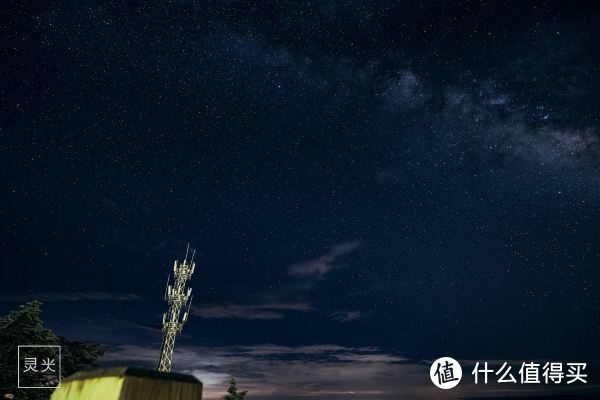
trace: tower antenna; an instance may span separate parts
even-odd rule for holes
[[[191,262],[188,262],[189,243],[188,243],[185,260],[181,264],[176,260],[173,267],[174,281],[172,285],[167,282],[165,297],[169,305],[167,312],[163,314],[163,338],[160,356],[157,369],[162,372],[170,372],[171,370],[175,339],[177,334],[181,333],[183,326],[187,320],[191,304],[191,297],[192,289],[185,286],[188,280],[190,280],[195,268],[195,264],[193,260],[193,255]],[[181,317],[182,308],[187,304],[187,309]],[[193,254],[196,254],[194,249]]]

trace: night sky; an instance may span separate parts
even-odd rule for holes
[[[600,294],[600,8],[591,2],[463,1],[459,2],[311,1],[49,1],[8,0],[0,6],[0,166],[0,312],[5,313],[31,298],[43,301],[43,321],[58,334],[103,343],[108,351],[102,363],[155,367],[160,347],[164,287],[174,259],[183,259],[188,241],[196,250],[193,314],[176,344],[174,370],[196,374],[205,384],[205,398],[221,397],[231,374],[253,399],[406,399],[600,392]],[[429,361],[447,355],[463,361],[583,361],[589,363],[590,384],[575,386],[460,386],[451,392],[437,389],[429,382]]]

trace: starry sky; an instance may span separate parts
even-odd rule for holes
[[[196,374],[205,384],[205,398],[218,399],[232,374],[254,399],[408,399],[600,393],[600,298],[597,288],[600,278],[600,8],[592,2],[542,1],[286,1],[180,0],[44,1],[10,0],[0,5],[0,166],[0,311],[4,313],[31,299],[42,300],[45,324],[61,335],[104,343],[107,351],[102,363],[154,367],[160,349],[164,286],[173,261],[184,257],[187,243],[197,250],[192,315],[177,343],[173,370]],[[447,355],[471,365],[478,360],[587,361],[591,383],[577,387],[463,385],[449,392],[436,389],[429,380],[429,361]]]

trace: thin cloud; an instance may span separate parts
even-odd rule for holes
[[[350,253],[360,247],[360,241],[356,240],[333,246],[328,252],[320,256],[315,259],[295,264],[288,268],[288,274],[297,278],[319,276],[323,276],[331,270],[336,267],[335,263],[338,258],[349,253]]]
[[[235,376],[239,388],[245,390],[256,400],[287,399],[306,397],[323,400],[344,398],[348,396],[368,400],[397,399],[416,400],[433,399],[446,400],[484,395],[501,397],[505,396],[506,386],[492,382],[484,387],[474,384],[472,380],[466,379],[475,364],[476,360],[458,360],[463,368],[463,380],[457,388],[451,391],[440,390],[432,384],[429,375],[431,360],[414,360],[392,352],[387,352],[375,347],[349,347],[333,344],[320,344],[304,346],[284,346],[272,344],[259,344],[248,346],[178,346],[174,355],[174,367],[176,371],[196,376],[204,383],[203,396],[207,400],[222,399],[231,376]],[[159,347],[147,347],[132,345],[123,345],[109,349],[100,362],[107,365],[132,365],[153,368],[158,360]],[[543,385],[535,388],[510,387],[512,394],[542,395],[557,394],[556,388]],[[561,388],[564,395],[583,394],[584,387]],[[515,365],[521,363],[516,360],[505,360]]]
[[[136,294],[128,293],[120,294],[95,291],[91,291],[89,292],[85,292],[63,293],[53,292],[26,294],[11,294],[0,296],[0,301],[5,302],[26,302],[36,300],[43,302],[66,302],[89,301],[139,301],[144,299]]]
[[[293,354],[310,355],[319,355],[341,353],[347,352],[351,350],[353,352],[364,352],[362,353],[376,352],[378,349],[374,347],[364,347],[350,348],[343,346],[332,344],[323,344],[300,346],[288,346],[269,344],[258,344],[260,345],[246,346],[241,346],[239,347],[245,354],[255,356],[276,356]]]
[[[338,258],[355,250],[360,246],[360,241],[345,242],[334,246],[326,253],[315,259],[291,265],[287,270],[289,275],[295,278],[304,278],[298,281],[283,283],[273,288],[254,294],[245,305],[239,301],[221,304],[213,303],[194,305],[191,310],[194,315],[207,319],[236,319],[259,320],[278,320],[286,318],[287,314],[291,312],[309,312],[315,309],[310,302],[303,300],[306,294],[317,282],[315,278],[321,277],[334,268],[339,266],[335,264]],[[361,315],[356,312],[349,312],[342,316],[340,320],[349,321],[356,319]]]
[[[358,320],[364,317],[364,313],[360,311],[339,311],[331,314],[330,315],[331,319],[342,322],[349,322]]]
[[[283,346],[268,344],[251,346],[213,347],[182,346],[177,348],[174,357],[174,365],[177,371],[194,375],[204,383],[203,398],[210,399],[222,398],[230,377],[235,376],[240,388],[249,391],[253,398],[290,398],[298,396],[320,398],[329,398],[352,393],[369,397],[380,395],[389,396],[395,394],[382,383],[392,376],[407,381],[414,375],[416,370],[423,370],[423,374],[428,373],[427,368],[417,364],[400,364],[405,358],[383,352],[376,348],[367,347],[357,348],[329,344],[305,346]],[[101,361],[112,365],[123,364],[153,367],[158,357],[158,349],[131,345],[124,345],[109,350]]]
[[[231,319],[235,318],[244,319],[273,320],[285,318],[285,312],[291,311],[302,312],[310,311],[314,308],[307,302],[284,302],[280,303],[270,303],[249,305],[233,304],[203,304],[192,307],[192,313],[197,316],[207,319]]]

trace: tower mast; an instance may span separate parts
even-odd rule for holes
[[[191,277],[195,268],[194,258],[195,250],[193,252],[190,260],[188,262],[189,244],[188,245],[185,259],[181,264],[176,260],[173,267],[174,281],[172,285],[167,284],[165,295],[165,300],[169,303],[169,308],[167,312],[163,314],[163,338],[158,366],[158,371],[165,372],[170,372],[171,368],[175,339],[177,334],[181,333],[182,329],[188,318],[192,299],[191,293],[192,289],[186,287],[186,283]],[[180,316],[182,308],[187,309],[180,320]]]

